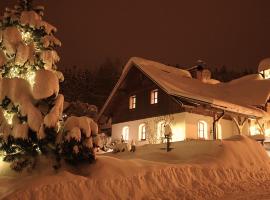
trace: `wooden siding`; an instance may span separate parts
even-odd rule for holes
[[[179,104],[174,101],[171,97],[164,92],[153,82],[140,71],[135,67],[133,67],[128,74],[125,81],[124,81],[116,95],[113,99],[109,106],[108,113],[112,118],[112,123],[117,123],[135,120],[151,117],[158,116],[180,112],[184,111]],[[158,88],[158,104],[151,104],[151,91]],[[129,109],[129,97],[136,94],[136,109]]]

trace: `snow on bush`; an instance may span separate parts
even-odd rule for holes
[[[40,29],[40,28],[44,29],[44,30],[48,36],[51,32],[55,32],[58,30],[55,27],[46,22],[42,20],[40,15],[39,15],[34,11],[23,11],[20,18],[20,23],[23,25],[28,25],[32,28],[36,28]]]
[[[10,56],[15,54],[17,49],[19,45],[22,41],[22,37],[20,31],[15,27],[7,27],[3,32],[3,46],[5,47],[7,54],[8,55]]]
[[[22,25],[28,25],[33,28],[40,26],[41,18],[42,17],[35,12],[33,11],[23,11],[21,14],[20,21]]]
[[[70,116],[66,121],[63,128],[62,137],[61,141],[63,145],[61,154],[62,154],[65,160],[75,165],[79,161],[87,161],[91,162],[95,159],[95,155],[94,148],[100,146],[100,139],[98,134],[97,136],[98,130],[97,125],[91,118],[85,117],[80,117]]]
[[[1,67],[6,64],[7,60],[5,55],[3,51],[1,49],[0,51],[0,67]]]
[[[20,44],[19,44],[16,55],[15,62],[16,65],[23,66],[28,60],[32,60],[34,55],[34,44],[27,45],[22,43]]]
[[[61,46],[61,42],[56,38],[52,35],[48,35],[44,36],[41,40],[42,43],[45,48],[59,46]]]
[[[33,88],[33,96],[36,100],[45,99],[53,95],[57,96],[59,92],[59,82],[58,78],[54,72],[47,70],[40,70],[36,72],[35,78],[35,82]]]
[[[48,70],[51,70],[52,68],[55,64],[55,63],[59,62],[60,59],[57,53],[55,52],[57,51],[50,50],[46,50],[48,51],[43,51],[40,56],[41,59],[44,64],[44,68]]]
[[[27,140],[28,138],[28,136],[29,128],[27,124],[17,124],[13,127],[12,132],[12,136],[16,139],[18,138]]]
[[[49,128],[56,127],[57,125],[57,124],[62,117],[63,108],[64,100],[64,96],[62,95],[60,93],[55,101],[54,105],[50,112],[45,116],[44,121],[45,126]]]

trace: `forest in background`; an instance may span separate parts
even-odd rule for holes
[[[65,95],[65,100],[71,102],[79,101],[95,105],[100,109],[105,102],[108,96],[112,90],[120,76],[125,63],[124,63],[119,59],[113,59],[107,58],[101,65],[96,68],[92,69],[86,67],[84,68],[80,68],[76,66],[59,69],[64,73],[65,81],[61,85],[61,93]],[[212,78],[219,80],[222,82],[227,82],[245,75],[256,73],[256,71],[252,69],[232,69],[225,66],[219,67],[212,67],[206,66],[212,73]],[[176,64],[175,67],[179,67]]]

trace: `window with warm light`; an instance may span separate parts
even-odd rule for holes
[[[129,109],[135,109],[136,107],[136,95],[132,95],[134,96],[130,96],[129,101]]]
[[[255,135],[259,135],[260,133],[259,129],[256,125],[252,125],[254,126],[251,126],[249,132],[250,130],[250,134],[251,136]]]
[[[158,138],[163,137],[164,137],[165,129],[165,121],[160,121],[159,123],[158,121],[157,128],[157,136]]]
[[[124,141],[128,141],[129,137],[129,128],[130,127],[126,126],[124,128],[123,126],[122,133],[122,137]]]
[[[265,79],[269,79],[270,77],[270,69],[265,70],[263,71],[264,77]]]
[[[207,123],[204,121],[199,121],[198,124],[198,138],[205,139],[207,139]]]
[[[146,125],[145,124],[141,124],[139,127],[139,136],[141,140],[146,140]]]
[[[151,93],[151,104],[157,104],[158,102],[158,89],[154,89],[156,90],[152,90]]]
[[[251,136],[261,134],[261,133],[259,125],[256,120],[252,119],[250,119],[249,122],[249,132]]]

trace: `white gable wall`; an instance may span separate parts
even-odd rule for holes
[[[148,118],[126,122],[114,124],[112,126],[112,139],[117,140],[121,139],[122,131],[124,127],[129,126],[129,141],[133,140],[140,143],[149,143],[146,141],[141,142],[139,131],[139,126],[144,123],[151,129],[147,128],[146,134],[149,134],[149,129],[151,133],[157,136],[157,126],[158,122],[164,119],[168,119],[165,121],[171,121],[170,125],[173,133],[172,141],[179,141],[187,139],[198,139],[198,122],[201,120],[207,122],[207,139],[213,139],[212,127],[213,125],[213,118],[208,116],[185,112],[165,116]],[[219,123],[221,128],[222,135],[222,139],[238,134],[237,128],[233,121],[221,119]],[[248,126],[244,126],[244,132],[248,134]]]

